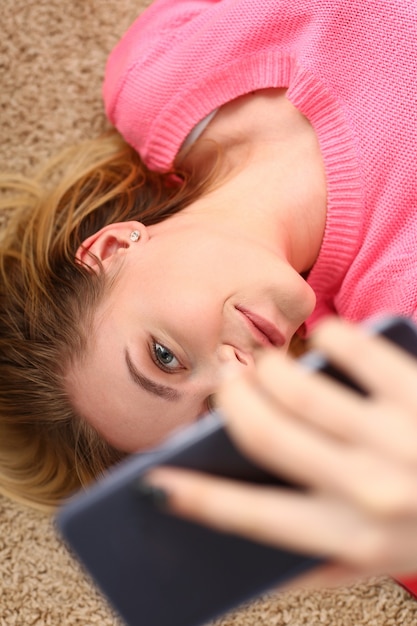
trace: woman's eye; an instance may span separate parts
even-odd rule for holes
[[[182,368],[181,364],[173,353],[167,348],[161,344],[154,341],[152,346],[153,354],[156,365],[165,371],[175,371]]]

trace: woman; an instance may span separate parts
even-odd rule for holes
[[[151,174],[124,144],[117,149],[112,138],[94,155],[95,145],[76,162],[59,188],[35,206],[25,199],[27,217],[19,218],[2,255],[5,362],[4,379],[22,382],[1,392],[6,407],[1,428],[26,452],[20,460],[10,453],[4,464],[4,485],[41,502],[59,498],[80,481],[86,481],[124,453],[156,444],[170,429],[198,418],[209,407],[209,399],[218,387],[220,365],[227,363],[257,377],[256,352],[263,347],[287,348],[294,333],[303,327],[308,335],[319,319],[333,312],[354,321],[380,312],[415,315],[415,270],[417,266],[413,201],[416,189],[413,154],[416,133],[414,45],[416,34],[415,7],[401,2],[293,2],[262,1],[255,6],[249,0],[180,2],[159,0],[137,20],[110,57],[104,91],[107,111],[111,120],[155,174]],[[40,420],[53,392],[55,421]],[[32,485],[24,484],[36,463],[40,468]],[[26,388],[26,397],[16,409],[16,394]],[[26,425],[37,400],[39,414]],[[337,400],[326,386],[331,408]],[[396,372],[397,362],[393,356],[388,369]],[[347,495],[336,482],[340,500]]]
[[[415,4],[371,2],[259,2],[242,2],[157,2],[132,27],[110,57],[104,89],[107,112],[111,120],[151,167],[165,171],[179,152],[176,161],[199,168],[205,161],[203,146],[187,155],[196,135],[219,146],[225,157],[215,188],[169,222],[191,237],[177,240],[183,251],[195,241],[204,249],[197,236],[203,223],[206,237],[216,248],[220,266],[212,268],[218,277],[234,258],[222,258],[222,240],[216,241],[217,234],[229,231],[246,247],[240,254],[250,279],[253,263],[267,276],[280,276],[269,295],[232,297],[232,308],[243,314],[254,337],[259,330],[269,344],[285,347],[299,323],[306,322],[308,332],[324,316],[333,312],[355,321],[383,311],[416,316],[416,170],[410,146],[416,141],[416,91],[414,46],[417,24]],[[347,328],[330,326],[315,340],[375,394],[371,408],[344,390],[312,385],[275,355],[262,359],[254,372],[253,347],[228,339],[232,365],[243,364],[244,375],[226,386],[218,401],[230,412],[230,426],[238,441],[256,460],[307,484],[315,494],[295,501],[286,526],[276,528],[274,511],[282,509],[284,494],[261,494],[224,485],[206,486],[203,478],[183,489],[181,473],[164,476],[174,509],[223,528],[331,556],[361,572],[390,571],[394,573],[415,572],[417,565],[417,519],[415,509],[415,450],[417,405],[413,395],[415,364],[367,339],[369,364],[362,355],[363,339]],[[262,266],[262,245],[279,257],[280,265]],[[296,524],[297,518],[317,520],[306,533]],[[205,282],[214,300],[219,279]],[[291,270],[308,277],[307,284],[301,284]],[[385,421],[383,430],[373,423],[374,414]],[[353,547],[348,541],[351,531],[358,535]],[[162,487],[164,474],[152,478]],[[180,364],[173,349],[167,357]],[[183,319],[183,328],[192,328],[191,320]],[[294,455],[292,448],[309,452]],[[313,313],[313,293],[318,300]],[[310,433],[312,423],[319,431]]]

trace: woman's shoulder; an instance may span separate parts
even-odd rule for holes
[[[395,31],[403,28],[404,3],[399,0],[334,0],[330,3],[323,0],[240,0],[156,0],[137,19],[111,53],[107,64],[103,91],[107,116],[152,169],[166,170],[170,167],[183,142],[194,126],[212,111],[233,99],[256,89],[288,86],[297,67],[305,67],[332,87],[335,73],[346,75],[345,63],[356,75],[367,59],[372,45],[378,53]],[[358,52],[363,62],[358,65]]]

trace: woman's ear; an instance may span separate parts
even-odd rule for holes
[[[149,238],[146,227],[141,223],[134,221],[120,222],[107,225],[89,237],[81,244],[76,253],[75,257],[77,261],[95,271],[96,271],[102,266],[109,267],[113,261],[120,257],[133,245],[137,245],[137,241],[143,241]]]

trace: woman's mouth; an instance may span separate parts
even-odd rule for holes
[[[249,328],[252,334],[261,345],[267,346],[282,347],[286,342],[285,337],[273,323],[259,315],[243,307],[234,307],[245,317]]]

